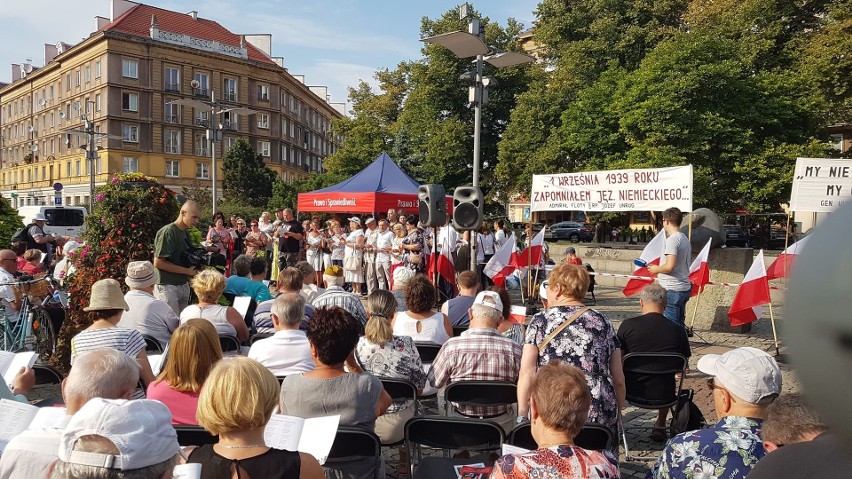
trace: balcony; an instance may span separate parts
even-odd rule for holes
[[[178,83],[166,82],[164,85],[164,90],[170,92],[180,92],[180,84]]]
[[[196,118],[195,121],[195,126],[206,128],[209,128],[210,124],[209,120],[204,118]]]
[[[225,101],[236,102],[237,100],[237,96],[235,91],[231,90],[223,93],[223,100]]]
[[[208,98],[209,96],[209,92],[207,88],[194,88],[193,91],[193,96]]]
[[[170,154],[180,154],[180,147],[179,143],[166,143],[165,148],[165,153]]]
[[[222,129],[224,130],[233,131],[237,131],[239,127],[239,122],[237,121],[225,120],[222,124]]]
[[[267,94],[258,94],[257,100],[260,101],[268,102],[269,100],[269,95]]]
[[[210,156],[210,149],[207,147],[197,147],[196,150],[196,154],[197,156],[208,157]]]
[[[178,114],[165,114],[164,117],[164,121],[167,123],[173,123],[175,124],[180,123],[180,118]]]

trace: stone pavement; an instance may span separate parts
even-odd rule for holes
[[[705,354],[712,353],[718,354],[740,346],[758,347],[774,355],[773,337],[770,322],[767,317],[756,322],[750,333],[742,334],[697,330],[691,341],[693,352],[690,362],[690,370],[684,380],[684,387],[695,390],[695,401],[709,423],[716,422],[712,393],[706,386],[706,376],[696,369],[697,360]],[[621,445],[620,465],[622,478],[641,478],[645,476],[664,445],[652,442],[649,438],[650,429],[628,430],[626,436],[632,454],[647,459],[627,462]],[[617,329],[622,320],[639,314],[638,297],[626,298],[621,294],[621,288],[598,286],[596,290],[597,302],[593,307],[606,315]],[[622,411],[627,427],[653,425],[657,411],[643,410],[629,406]],[[400,474],[398,448],[383,448],[388,478],[408,478],[407,474]],[[800,385],[790,365],[780,361],[783,377],[783,388],[785,392],[799,391]],[[774,312],[780,338],[783,330],[783,310],[781,292],[773,290]],[[59,385],[51,386],[39,386],[31,392],[30,399],[34,401],[59,394]],[[426,403],[427,413],[436,414],[436,405]],[[783,342],[780,350],[784,354]]]

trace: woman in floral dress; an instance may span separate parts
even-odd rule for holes
[[[397,303],[392,293],[386,290],[375,289],[367,298],[367,310],[369,319],[365,326],[365,335],[360,338],[355,350],[356,359],[364,370],[376,376],[410,381],[419,392],[426,384],[426,376],[422,369],[421,359],[411,337],[405,336],[394,336],[391,323],[397,308]],[[413,401],[395,402],[384,415],[378,418],[376,424],[376,432],[384,444],[391,444],[403,439],[405,422],[415,415],[415,407]]]
[[[406,225],[408,234],[402,242],[403,260],[404,266],[419,272],[425,271],[425,255],[424,257],[425,242],[422,230],[417,227],[418,217],[411,216],[406,219]]]
[[[591,393],[591,404],[588,421],[609,427],[616,436],[619,411],[626,398],[626,389],[617,334],[609,320],[601,313],[585,307],[582,302],[588,287],[589,275],[584,268],[563,263],[556,266],[548,277],[547,295],[549,308],[535,315],[527,326],[523,349],[518,387],[519,416],[528,416],[530,384],[537,369],[554,360],[559,360],[580,368],[585,374]],[[586,310],[546,344],[542,345],[546,338],[561,325],[583,309]]]

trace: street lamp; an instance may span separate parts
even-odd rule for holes
[[[96,139],[99,140],[103,138],[112,139],[122,139],[123,137],[95,131],[94,121],[88,117],[88,107],[90,104],[94,106],[95,102],[87,99],[85,108],[82,108],[80,102],[74,102],[74,108],[78,113],[79,118],[83,123],[83,129],[65,130],[62,133],[86,139],[86,143],[78,145],[80,148],[86,150],[86,157],[89,169],[90,189],[89,201],[90,213],[94,210],[95,196],[95,173],[99,147],[96,144]]]
[[[171,101],[166,104],[171,104],[191,107],[197,110],[203,110],[210,109],[211,117],[206,125],[206,130],[207,138],[211,145],[211,149],[212,211],[215,216],[217,209],[217,175],[216,152],[216,142],[223,128],[222,124],[215,121],[220,115],[227,113],[232,113],[250,115],[257,113],[257,111],[247,108],[224,105],[216,101],[215,96],[215,92],[211,89],[209,101],[198,100],[194,99],[180,99]],[[200,83],[196,80],[191,81],[191,87],[194,89],[200,88]]]
[[[535,58],[521,53],[513,52],[504,52],[494,47],[489,47],[484,40],[484,30],[479,19],[472,16],[470,6],[466,3],[459,7],[460,19],[468,19],[468,32],[457,31],[420,39],[422,42],[442,46],[448,49],[459,58],[467,58],[475,56],[475,70],[462,75],[461,80],[471,82],[469,100],[475,105],[472,185],[477,188],[479,184],[481,127],[482,106],[487,103],[487,87],[496,86],[496,82],[493,78],[483,77],[484,61],[497,68],[502,68],[534,62]],[[476,267],[476,233],[471,231],[471,267],[474,271]]]

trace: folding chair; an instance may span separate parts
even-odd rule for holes
[[[63,377],[55,368],[46,364],[35,364],[32,366],[35,376],[35,385],[56,384],[61,384]]]
[[[677,414],[678,397],[688,365],[688,360],[684,355],[677,353],[661,353],[630,353],[624,356],[622,365],[626,384],[626,398],[628,403],[638,408],[658,410],[664,408],[671,409],[672,421]],[[622,421],[621,430],[626,459],[630,461],[638,458],[631,455],[627,442],[626,433],[627,428]],[[654,426],[633,426],[629,429],[654,429]],[[677,373],[681,374],[678,381],[675,377]]]
[[[164,349],[160,342],[155,338],[149,335],[143,334],[142,336],[145,341],[146,345],[146,353],[152,353],[159,354],[163,353]]]
[[[218,438],[199,426],[179,425],[175,425],[174,428],[177,434],[178,441],[180,446],[201,446],[209,444],[215,444],[218,442]]]
[[[517,388],[516,383],[500,381],[460,381],[449,384],[445,389],[444,395],[445,403],[445,412],[448,416],[452,408],[457,408],[455,405],[472,407],[493,406],[511,406],[517,402]],[[455,413],[470,417],[461,413],[456,409]]]
[[[434,360],[441,348],[441,345],[436,344],[432,343],[422,342],[415,342],[415,346],[421,358],[422,363],[427,364],[431,364]]]
[[[609,428],[599,424],[587,423],[574,439],[574,444],[588,450],[596,450],[601,451],[610,449],[615,441],[613,433]],[[531,450],[537,449],[538,446],[531,433],[531,425],[528,423],[524,423],[513,429],[509,434],[506,441],[509,444]]]
[[[376,434],[359,428],[340,426],[337,431],[334,442],[323,467],[334,471],[345,477],[352,477],[384,479],[381,455],[381,442]]]
[[[253,335],[252,335],[249,340],[249,344],[250,346],[254,344],[255,342],[259,340],[268,338],[273,336],[273,334],[267,333],[257,333]]]
[[[453,337],[457,337],[461,335],[461,334],[469,329],[468,327],[454,327],[452,328],[453,332]]]
[[[409,407],[413,407],[415,416],[418,412],[418,395],[416,386],[411,382],[406,380],[393,378],[379,377],[385,390],[390,396],[393,402],[404,402],[413,401]],[[404,438],[394,443],[382,444],[382,446],[394,446],[404,443]]]
[[[496,423],[488,420],[469,418],[458,418],[439,416],[417,416],[407,421],[405,428],[406,445],[410,463],[410,472],[412,479],[457,478],[453,466],[478,462],[491,462],[472,458],[464,459],[453,459],[449,457],[451,450],[458,450],[476,452],[485,452],[500,451],[505,436],[502,427]],[[443,450],[443,457],[422,457],[422,447]]]
[[[228,335],[219,335],[220,345],[223,353],[235,351],[239,354],[241,345],[239,340],[237,337]]]

